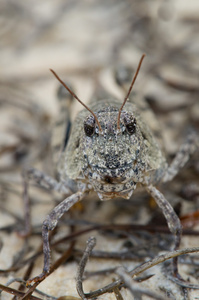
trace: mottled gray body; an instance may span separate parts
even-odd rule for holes
[[[84,109],[79,113],[74,122],[68,144],[64,152],[62,153],[58,168],[62,181],[67,181],[67,177],[77,182],[84,183],[86,189],[96,191],[102,200],[114,198],[120,196],[127,199],[132,195],[137,183],[149,184],[158,182],[165,171],[166,165],[165,158],[152,132],[143,119],[141,114],[132,100],[126,104],[121,114],[120,123],[120,131],[117,130],[117,123],[118,113],[121,106],[121,101],[105,99],[90,104],[89,106],[96,115],[102,128],[102,133],[96,124],[94,135],[88,137],[84,131],[84,121],[93,117],[88,110]],[[134,134],[129,134],[125,126],[124,118],[132,117],[137,122]]]

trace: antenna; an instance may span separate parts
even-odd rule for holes
[[[94,117],[97,124],[99,128],[99,132],[100,130],[102,133],[102,129],[97,117],[95,113],[79,99],[73,91],[61,80],[54,70],[50,69],[50,70],[53,74],[58,80],[69,92],[75,99],[89,111]]]
[[[117,128],[119,131],[120,127],[120,118],[122,110],[125,104],[128,99],[134,84],[138,74],[143,60],[145,56],[145,54],[143,54],[140,60],[135,74],[131,83],[130,87],[126,96],[121,107],[120,108],[118,115],[117,124]]]

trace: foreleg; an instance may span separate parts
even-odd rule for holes
[[[174,250],[178,250],[181,240],[182,231],[182,227],[179,219],[170,203],[168,202],[162,193],[153,186],[151,185],[145,187],[147,190],[154,199],[164,215],[165,218],[167,222],[169,228],[171,232],[175,237],[175,243]],[[174,274],[178,276],[177,257],[173,259]]]
[[[43,280],[44,276],[45,278],[48,272],[49,274],[50,268],[50,254],[49,235],[49,231],[52,231],[56,226],[59,220],[63,215],[66,212],[76,203],[82,199],[86,193],[87,192],[82,192],[80,191],[68,197],[56,206],[46,218],[43,223],[42,230],[43,245],[44,259],[44,263],[43,272],[39,275],[29,280],[28,279],[27,285],[30,285],[32,281],[33,282],[37,282]]]
[[[71,183],[70,181],[68,185],[66,181],[64,185],[62,182],[59,182],[55,180],[55,179],[38,170],[34,168],[30,168],[25,171],[26,173],[28,178],[33,179],[38,185],[47,189],[57,191],[64,194],[70,194],[74,192],[74,189],[67,186],[72,184]]]

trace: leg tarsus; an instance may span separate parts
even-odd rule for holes
[[[43,281],[47,276],[48,275],[47,272],[43,272],[37,276],[26,281],[26,287],[32,286],[30,285],[33,283],[38,283]]]

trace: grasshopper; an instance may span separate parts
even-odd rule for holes
[[[130,98],[130,94],[145,55],[143,55],[140,60],[137,70],[123,103],[118,100],[113,98],[98,101],[95,99],[88,108],[58,76],[52,69],[51,71],[55,76],[69,92],[72,97],[76,98],[84,107],[77,116],[72,126],[70,137],[65,139],[64,149],[60,155],[58,164],[59,182],[37,170],[33,169],[28,170],[29,176],[35,178],[39,184],[69,195],[51,211],[44,221],[42,229],[44,260],[43,272],[38,276],[28,281],[28,283],[41,281],[47,274],[50,270],[50,256],[49,231],[53,230],[64,213],[68,211],[74,204],[83,199],[88,192],[95,191],[101,200],[106,200],[118,197],[129,199],[138,184],[140,184],[145,187],[147,191],[155,200],[165,217],[171,232],[175,237],[175,241],[174,250],[179,247],[181,239],[182,229],[180,221],[173,208],[160,191],[155,186],[160,182],[167,182],[173,179],[178,172],[180,168],[182,168],[196,148],[195,135],[190,134],[187,141],[180,147],[179,151],[170,166],[167,165],[166,159],[161,148],[156,140],[152,131],[149,127],[135,103],[133,98]],[[177,264],[177,259],[174,257],[173,266],[173,271],[176,276],[178,275]]]

